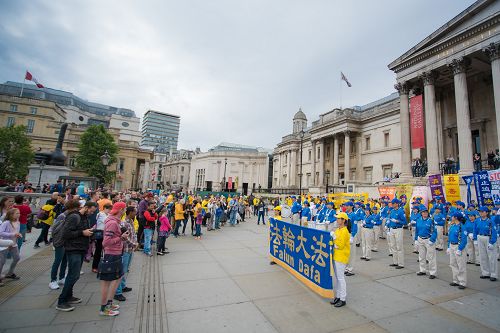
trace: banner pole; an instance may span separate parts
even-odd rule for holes
[[[20,96],[18,97],[22,97],[24,86],[26,78],[24,78],[21,89]]]
[[[340,99],[340,110],[342,110],[342,78],[340,78],[339,83]]]

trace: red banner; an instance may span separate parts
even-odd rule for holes
[[[424,121],[423,102],[422,95],[418,95],[410,98],[410,125],[411,135],[412,149],[425,148]]]
[[[228,177],[228,189],[232,189],[233,185],[232,177]]]

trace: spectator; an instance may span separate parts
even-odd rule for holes
[[[135,207],[131,205],[127,207],[125,214],[125,219],[121,223],[121,229],[125,228],[129,233],[129,238],[123,241],[123,253],[122,258],[123,274],[121,281],[118,286],[115,294],[114,299],[120,301],[125,301],[126,299],[123,295],[124,292],[128,292],[132,291],[132,288],[126,286],[126,278],[128,274],[130,263],[132,260],[134,250],[137,249],[138,246],[136,233],[134,229],[134,223],[136,216],[137,211]],[[137,205],[137,201],[133,200],[132,201]]]
[[[92,272],[97,273],[98,271],[98,266],[101,259],[102,253],[102,245],[104,237],[105,222],[111,209],[113,206],[107,202],[103,207],[103,210],[99,212],[97,216],[97,220],[96,224],[93,229],[93,239],[95,247],[93,258],[92,267]]]
[[[108,204],[113,205],[112,200],[109,199],[109,193],[105,192],[102,193],[102,197],[101,199],[97,201],[98,205],[99,211],[103,211],[104,209],[104,205]]]
[[[40,211],[37,215],[37,219],[38,219],[42,229],[40,234],[38,238],[35,243],[34,248],[40,248],[39,244],[43,241],[47,246],[50,244],[48,238],[48,233],[51,226],[54,220],[55,216],[54,208],[56,203],[53,203],[52,199],[49,199],[45,205],[41,207]]]
[[[158,217],[158,215],[155,211],[155,204],[153,201],[149,203],[148,208],[144,214],[145,221],[144,228],[144,253],[152,257],[151,244]]]
[[[167,216],[168,212],[167,208],[163,208],[160,214],[161,215],[159,219],[160,223],[160,229],[158,235],[158,242],[157,255],[163,255],[169,252],[166,251],[165,244],[166,240],[171,230],[172,229]]]
[[[12,207],[18,209],[20,213],[20,217],[19,220],[20,224],[20,228],[19,232],[21,233],[22,237],[17,239],[17,243],[19,252],[22,246],[22,245],[26,238],[27,224],[28,217],[32,212],[30,207],[24,201],[24,199],[22,195],[17,195],[14,200],[16,204]]]
[[[19,232],[19,221],[20,213],[17,208],[10,208],[7,213],[4,222],[0,226],[0,239],[6,241],[10,240],[14,243],[5,249],[1,248],[0,255],[0,274],[2,271],[8,255],[12,256],[12,262],[9,269],[8,273],[3,277],[7,279],[17,280],[20,278],[13,272],[16,266],[20,259],[18,246],[16,241],[23,236]],[[0,284],[2,286],[2,279],[0,275]]]
[[[474,167],[475,171],[481,171],[482,169],[481,161],[481,157],[480,154],[476,153],[475,153],[473,157],[473,159]]]
[[[76,304],[81,303],[81,299],[73,296],[73,287],[79,278],[84,256],[88,249],[89,245],[89,239],[92,235],[92,230],[89,226],[88,215],[92,214],[98,206],[93,202],[87,202],[81,209],[70,212],[66,217],[63,230],[64,247],[67,258],[68,268],[68,272],[66,276],[64,286],[58,300],[56,308],[58,310],[67,312],[76,309],[70,304]],[[66,207],[73,208],[79,207],[79,201],[73,200]]]

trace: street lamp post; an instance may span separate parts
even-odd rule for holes
[[[329,184],[330,170],[327,170],[326,173],[326,192],[328,196],[329,190]]]
[[[101,156],[101,160],[102,164],[105,168],[106,172],[107,170],[107,168],[110,162],[110,156],[107,150],[105,150],[105,153]],[[102,185],[104,188],[104,175],[102,181]]]
[[[301,202],[302,202],[302,164],[303,146],[303,140],[305,133],[302,129],[299,134],[300,138],[300,163],[299,182],[299,194]]]
[[[226,172],[227,162],[227,158],[224,159],[225,163],[224,168],[223,183],[222,186],[223,184],[222,188],[223,186],[222,190],[224,190],[226,186]]]
[[[43,161],[41,161],[41,163],[39,165],[40,170],[39,175],[38,183],[36,188],[36,192],[39,193],[41,193],[41,178],[43,170],[45,166],[45,162]]]

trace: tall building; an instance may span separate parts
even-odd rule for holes
[[[156,111],[152,110],[148,110],[144,116],[142,124],[142,136],[141,145],[151,147],[161,147],[165,149],[170,153],[175,152],[177,148],[179,134],[180,120],[180,116]]]

